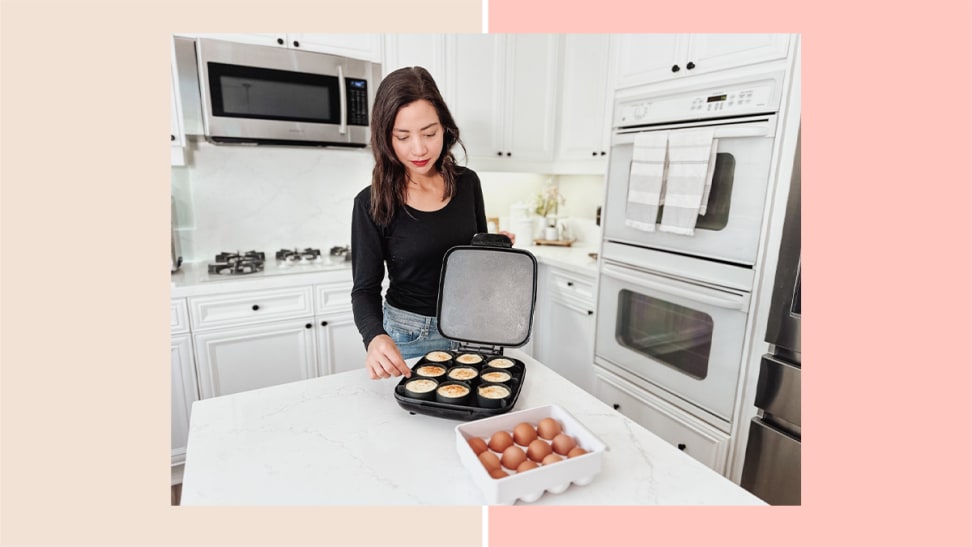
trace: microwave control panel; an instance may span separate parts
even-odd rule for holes
[[[347,116],[349,125],[364,126],[369,126],[368,113],[368,92],[367,81],[363,79],[350,78],[346,78]]]
[[[738,116],[760,113],[777,112],[780,102],[780,80],[773,78],[763,80],[695,91],[689,91],[650,98],[642,96],[625,99],[619,99],[616,111],[615,127],[715,117]]]

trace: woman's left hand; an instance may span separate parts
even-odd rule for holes
[[[511,240],[511,244],[515,244],[516,236],[514,233],[506,231],[499,231],[498,233],[506,236]]]

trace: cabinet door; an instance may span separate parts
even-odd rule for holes
[[[199,399],[193,360],[191,335],[184,334],[171,337],[171,464],[175,466],[184,463],[188,434],[191,404]]]
[[[509,92],[506,104],[504,123],[505,129],[506,157],[516,161],[548,161],[553,160],[555,120],[558,90],[559,36],[554,34],[513,34],[508,37],[507,73],[511,76],[507,86]]]
[[[445,53],[446,43],[445,35],[441,34],[421,33],[423,34],[387,34],[384,39],[384,56],[382,64],[383,76],[399,68],[415,66],[421,66],[430,72],[446,102],[452,108],[451,96],[448,91],[450,80],[446,78],[446,57]]]
[[[605,172],[610,129],[609,108],[608,104],[610,93],[609,36],[604,34],[569,34],[564,37],[563,79],[560,112],[559,142],[557,160],[596,160],[600,165],[599,173]]]
[[[551,298],[548,307],[548,319],[545,327],[549,329],[551,336],[546,336],[542,362],[556,372],[588,392],[594,392],[593,346],[594,342],[594,318],[593,307],[585,307],[561,298]]]
[[[732,34],[697,34],[687,35],[688,43],[685,61],[694,63],[695,67],[691,72],[696,73],[708,72],[785,58],[789,41],[787,34],[749,34],[736,33]]]
[[[684,72],[685,68],[681,59],[684,55],[684,44],[680,34],[622,34],[613,36],[616,62],[617,62],[617,88],[665,80],[673,76],[672,66],[680,66],[678,74]]]
[[[354,322],[352,313],[334,316],[318,317],[316,324],[317,334],[317,346],[319,359],[319,375],[325,375],[354,370],[361,370],[363,374],[366,352]]]
[[[598,369],[595,372],[594,395],[624,415],[707,466],[720,473],[725,473],[725,468],[729,443],[729,436],[665,401],[623,380],[612,377]]]
[[[170,92],[171,100],[170,104],[171,120],[171,132],[170,136],[171,154],[171,165],[178,166],[184,166],[186,162],[184,153],[185,137],[182,122],[182,114],[181,101],[177,84],[178,78],[176,69],[175,50],[173,41],[171,56],[171,83]]]
[[[373,33],[288,33],[287,38],[288,47],[304,50],[338,55],[377,62],[381,62],[381,35]]]
[[[504,140],[504,117],[503,102],[506,96],[506,78],[504,67],[506,41],[504,36],[481,34],[462,34],[448,37],[449,49],[452,53],[449,63],[450,79],[453,83],[454,95],[449,106],[460,132],[460,136],[469,157],[504,157],[508,152]],[[457,159],[462,163],[461,150],[456,150]]]
[[[218,396],[311,378],[317,376],[317,360],[312,317],[302,318],[243,327],[215,330],[194,335],[194,341],[201,399]]]

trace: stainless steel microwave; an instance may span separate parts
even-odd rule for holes
[[[193,65],[192,70],[180,65],[180,92],[183,97],[184,111],[190,115],[196,110],[185,97],[194,93],[199,97],[198,114],[202,122],[202,134],[208,142],[222,143],[366,147],[370,140],[370,116],[376,90],[381,78],[381,64],[373,62],[328,54],[202,38],[194,39],[176,37],[176,63]]]

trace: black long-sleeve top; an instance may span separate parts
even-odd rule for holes
[[[363,189],[354,200],[351,238],[353,279],[352,302],[354,319],[366,347],[375,336],[386,333],[383,327],[381,287],[386,263],[389,277],[389,287],[385,297],[390,306],[427,316],[435,316],[442,263],[446,251],[453,246],[470,244],[474,234],[487,231],[483,193],[478,174],[467,168],[458,168],[455,193],[447,204],[437,211],[426,212],[404,205],[396,211],[390,224],[384,228],[377,225],[370,216],[370,186]]]

